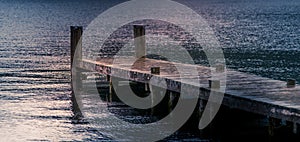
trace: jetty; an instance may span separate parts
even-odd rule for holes
[[[271,119],[277,119],[290,122],[294,125],[292,131],[295,133],[299,133],[300,115],[300,87],[295,80],[291,79],[284,81],[275,80],[251,74],[241,72],[226,68],[221,66],[214,69],[222,72],[226,72],[226,86],[222,105],[232,108],[265,116]],[[100,58],[98,60],[94,61],[87,59],[82,59],[80,45],[82,32],[82,27],[71,27],[71,61],[73,64],[73,58],[77,53],[78,63],[74,65],[78,71],[75,76],[80,76],[80,72],[81,70],[96,72],[107,76],[108,80],[112,77],[112,70],[121,72],[125,72],[124,79],[145,84],[149,83],[150,78],[154,76],[166,81],[168,90],[175,92],[180,93],[180,86],[187,82],[180,82],[180,76],[173,65],[185,67],[193,66],[197,69],[199,76],[189,76],[192,78],[198,78],[202,85],[198,94],[193,95],[199,95],[200,100],[207,100],[211,91],[216,88],[221,88],[220,83],[211,84],[214,81],[210,75],[211,67],[199,65],[192,65],[152,59],[144,58],[140,61],[137,61],[133,66],[121,63],[118,64],[114,63],[112,57]],[[134,29],[135,37],[137,37],[145,35],[145,27],[141,26],[135,26]],[[136,51],[139,54],[145,52],[145,40],[140,40],[140,49]],[[124,63],[127,61],[124,58]],[[76,50],[80,52],[75,53]]]

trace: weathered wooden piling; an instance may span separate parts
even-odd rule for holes
[[[80,88],[82,85],[81,72],[79,69],[75,68],[73,68],[74,65],[72,64],[76,63],[75,61],[80,61],[82,58],[82,39],[81,39],[83,31],[83,28],[79,26],[71,26],[71,42],[70,40],[71,46],[71,73],[72,79],[71,77],[72,85],[72,91],[74,91],[74,89],[80,89]],[[73,82],[74,78],[76,80]],[[80,62],[76,62],[78,63]]]
[[[71,42],[70,40],[71,46],[71,66],[73,66],[74,57],[76,57],[77,60],[81,60],[82,58],[82,41],[81,39],[83,31],[83,27],[79,26],[71,26]]]
[[[79,121],[81,120],[83,116],[80,109],[76,99],[75,93],[74,92],[79,90],[82,85],[81,77],[81,73],[75,64],[76,63],[75,60],[80,61],[82,58],[82,46],[81,37],[83,32],[83,28],[78,26],[71,26],[70,28],[71,32],[70,43],[70,47],[71,55],[70,53],[71,59],[71,87],[72,93],[71,97],[72,105],[72,110],[74,114],[74,115],[73,119],[77,122],[75,123],[80,123]]]
[[[145,27],[142,25],[135,25],[133,26],[134,30],[134,37],[135,53],[135,57],[138,59],[145,57],[146,53],[146,49],[145,32]],[[109,75],[107,75],[107,81],[109,82],[110,88],[109,90],[111,101],[115,100],[117,100],[112,98],[117,98],[117,95],[114,89],[119,86],[113,86],[112,81],[112,79],[116,79],[117,78],[113,78]],[[144,90],[147,91],[147,88],[149,91],[147,84],[143,83],[144,87],[145,86]]]
[[[146,54],[146,43],[145,32],[146,34],[145,26],[143,25],[133,25],[134,33],[134,38],[135,52],[135,56],[137,60],[143,60],[145,58]],[[142,89],[146,92],[149,92],[150,90],[149,84],[147,83],[136,83],[138,84],[143,87],[145,87]],[[145,66],[144,62],[143,62],[139,65],[144,66]]]
[[[288,88],[292,88],[296,86],[296,80],[294,79],[288,79],[287,82],[287,86]]]
[[[143,25],[136,25],[132,26],[134,27],[134,36],[135,52],[136,58],[140,58],[145,57],[146,53],[146,47],[145,30],[145,26]]]
[[[116,90],[117,90],[119,86],[118,87],[120,80],[120,79],[116,77],[113,77],[108,75],[107,78],[109,78],[109,87],[110,85],[109,90],[109,97],[108,97],[110,102],[120,102],[120,101],[116,92]],[[113,85],[113,81],[115,82],[119,82],[118,83],[117,85]]]
[[[106,81],[109,82],[111,82],[111,76],[109,75],[106,76]]]
[[[170,90],[168,90],[159,86],[158,87],[156,83],[155,85],[150,85],[150,87],[152,102],[156,102],[157,100],[157,98],[160,98],[162,96],[164,96],[160,103],[154,107],[152,108],[151,113],[153,115],[163,115],[167,114],[171,111],[172,103],[171,95],[172,95]],[[151,70],[151,74],[159,75],[160,73],[160,68],[158,67],[152,67]]]
[[[168,114],[171,110],[172,104],[170,97],[171,97],[170,91],[165,90],[165,88],[163,88],[153,85],[150,86],[151,93],[152,103],[158,101],[157,99],[163,96],[163,98],[160,102],[160,103],[153,107],[152,106],[151,113],[152,115],[161,116]]]

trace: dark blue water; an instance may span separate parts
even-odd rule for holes
[[[101,1],[95,0],[86,1],[82,0],[0,0],[0,85],[0,141],[95,141],[108,140],[100,132],[85,124],[72,124],[73,115],[71,107],[70,94],[70,72],[69,27],[73,25],[81,25],[85,27],[98,15],[110,7],[122,2],[115,0],[105,0]],[[240,0],[225,1],[221,0],[184,0],[177,1],[190,7],[206,19],[215,32],[217,37],[221,44],[225,54],[227,66],[242,71],[276,79],[285,80],[289,78],[295,78],[299,83],[300,61],[300,1],[296,0],[281,1],[273,0],[264,1]],[[181,139],[200,140],[197,135],[182,132],[174,135],[168,140],[177,140]],[[192,57],[197,58],[197,53]]]

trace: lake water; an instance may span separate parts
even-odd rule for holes
[[[112,0],[91,0],[87,1],[81,0],[0,0],[0,85],[0,141],[94,141],[109,140],[105,135],[86,124],[72,124],[73,115],[71,105],[70,71],[69,27],[75,25],[87,26],[95,17],[107,9],[124,1]],[[300,1],[296,0],[283,1],[279,0],[256,1],[248,0],[200,0],[179,0],[177,1],[190,7],[206,19],[215,32],[225,54],[227,66],[237,70],[275,79],[284,80],[288,78],[293,78],[300,82]],[[197,135],[187,132],[178,132],[165,140],[177,140],[181,139],[202,140]],[[196,53],[193,57],[198,58]]]

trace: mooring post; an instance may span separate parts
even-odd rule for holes
[[[83,32],[83,28],[78,26],[72,26],[70,27],[71,31],[70,43],[71,43],[70,47],[71,55],[70,53],[71,59],[71,87],[72,93],[71,97],[72,103],[72,110],[74,114],[73,119],[77,121],[76,123],[79,123],[83,116],[81,112],[74,93],[75,88],[78,91],[82,84],[81,77],[81,73],[75,68],[73,68],[74,64],[76,60],[81,60],[82,58],[82,46],[81,37]]]
[[[156,102],[158,98],[163,97],[163,98],[159,104],[152,108],[151,113],[153,115],[159,115],[159,116],[167,114],[172,111],[172,95],[170,90],[164,90],[167,88],[163,88],[156,85],[152,85],[151,83],[150,87],[152,102]],[[154,75],[159,75],[160,73],[160,68],[158,67],[152,67],[151,70],[151,74]],[[164,93],[166,94],[163,94]],[[161,97],[158,97],[159,96]]]
[[[82,58],[82,42],[81,38],[83,31],[83,27],[79,26],[71,26],[71,42],[70,40],[71,44],[71,68],[74,62],[74,57],[76,57],[76,60],[81,60]]]
[[[163,97],[163,98],[160,103],[151,109],[151,113],[152,115],[156,115],[160,116],[170,113],[172,109],[171,94],[169,90],[165,91],[165,88],[163,88],[153,85],[152,84],[150,88],[151,92],[152,103],[157,101],[158,98]],[[158,97],[159,96],[161,97]]]
[[[134,38],[135,50],[135,54],[137,59],[144,57],[145,57],[146,53],[146,48],[145,31],[145,26],[143,25],[134,25]]]
[[[71,26],[71,61],[71,71],[72,91],[74,91],[74,89],[78,89],[82,86],[81,73],[76,67],[74,69],[74,63],[79,63],[75,61],[80,61],[82,58],[82,42],[81,37],[83,32],[83,28],[80,26]],[[73,84],[73,80],[75,80],[75,81]],[[74,87],[73,85],[74,83]],[[73,78],[74,77],[76,78]]]
[[[134,37],[135,53],[135,58],[138,60],[142,61],[140,65],[140,66],[144,67],[145,66],[144,59],[146,55],[146,47],[145,30],[145,26],[143,25],[133,25],[134,31]],[[140,85],[144,87],[144,90],[145,92],[149,92],[149,84],[147,83],[140,83]]]
[[[288,79],[287,82],[287,86],[288,88],[292,88],[296,86],[296,80],[294,79]]]

